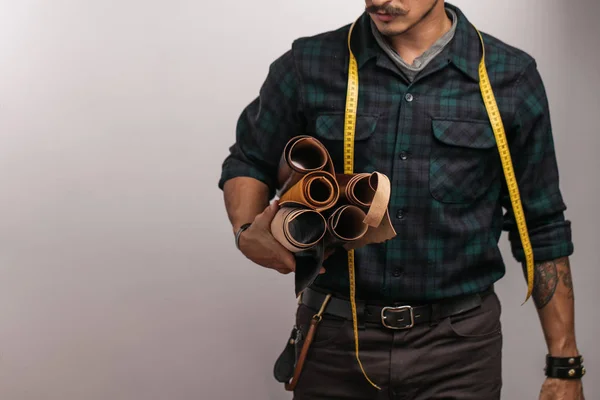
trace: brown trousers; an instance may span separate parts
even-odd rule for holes
[[[407,330],[397,331],[381,327],[369,326],[359,332],[360,357],[368,377],[382,389],[375,389],[363,376],[355,356],[352,322],[325,315],[319,326],[294,394],[294,400],[367,400],[371,399],[410,400],[499,400],[502,385],[501,368],[502,337],[500,319],[501,307],[497,294],[493,293],[484,298],[482,306],[466,313],[441,320],[436,325],[422,324]],[[306,335],[309,321],[316,311],[301,304],[297,311],[297,324]]]

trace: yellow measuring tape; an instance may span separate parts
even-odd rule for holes
[[[476,29],[481,41],[483,52],[479,67],[480,87],[482,95],[486,108],[494,133],[503,168],[506,181],[515,218],[526,258],[527,272],[527,280],[528,288],[525,302],[529,299],[532,293],[534,280],[534,258],[518,187],[512,163],[504,127],[489,78],[485,64],[485,46],[480,32]]]
[[[356,23],[351,26],[348,38],[348,47],[350,51],[350,58],[348,76],[348,82],[344,126],[344,174],[353,174],[354,162],[354,139],[356,123],[358,100],[358,88],[359,82],[357,61],[352,52],[351,47],[351,35]],[[348,250],[348,259],[350,291],[351,307],[352,311],[356,358],[363,374],[371,385],[380,390],[378,386],[370,380],[365,371],[359,356],[358,324],[357,317],[355,287],[355,267],[354,250]]]
[[[518,228],[526,258],[528,291],[525,302],[530,298],[533,287],[533,269],[534,259],[523,210],[518,187],[506,138],[505,130],[485,65],[485,45],[480,32],[476,29],[482,44],[483,54],[479,66],[480,88],[487,112],[493,129],[497,144],[515,218]],[[359,81],[357,61],[351,49],[351,38],[356,22],[350,28],[348,39],[348,48],[350,56],[344,126],[344,174],[353,174],[354,164],[354,141],[358,102]],[[380,387],[373,383],[366,373],[359,357],[359,346],[357,312],[356,305],[356,287],[354,250],[349,250],[348,255],[348,261],[351,307],[352,311],[356,358],[363,374],[370,384],[380,390]]]

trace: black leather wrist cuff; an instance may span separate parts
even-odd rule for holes
[[[547,354],[546,359],[546,364],[545,373],[547,377],[561,379],[580,379],[585,375],[586,371],[583,365],[583,357],[579,356],[573,357],[553,357]]]

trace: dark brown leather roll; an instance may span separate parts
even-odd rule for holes
[[[341,245],[361,239],[367,232],[368,226],[363,222],[366,216],[365,212],[358,207],[353,205],[342,205],[334,210],[327,220],[327,226],[329,235],[327,246],[329,247]]]
[[[377,177],[375,174],[361,173],[348,175],[346,174],[336,174],[336,179],[340,187],[340,197],[349,203],[356,205],[362,208],[368,208],[371,204],[375,195],[377,184]]]
[[[320,171],[326,171],[335,176],[332,160],[329,153],[320,141],[310,136],[302,135],[293,138],[287,143],[284,149],[279,163],[278,174],[278,195],[280,196],[287,191],[293,186],[305,175],[311,172]]]

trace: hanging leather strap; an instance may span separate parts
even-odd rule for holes
[[[307,334],[305,338],[297,361],[291,381],[285,384],[285,389],[288,391],[294,391],[298,382],[309,350],[317,330],[317,328],[322,319],[322,315],[332,295],[327,295],[324,300],[318,313],[312,317]]]

